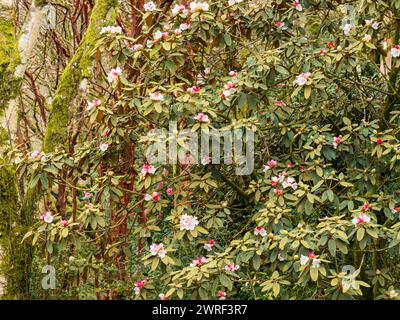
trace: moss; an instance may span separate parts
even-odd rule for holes
[[[0,17],[0,110],[4,109],[7,105],[9,100],[15,98],[21,81],[14,78],[14,72],[16,67],[20,62],[18,51],[18,44],[14,32],[14,28],[12,20],[12,14],[11,10],[0,8],[4,11]]]
[[[89,69],[92,63],[94,50],[101,26],[107,25],[114,22],[116,15],[116,8],[118,4],[118,0],[98,0],[93,9],[88,27],[80,44],[75,54],[66,67],[62,75],[52,103],[52,108],[50,113],[49,120],[44,139],[44,151],[49,152],[54,151],[57,146],[64,146],[67,139],[67,129],[69,118],[69,108],[75,98],[79,85],[83,78],[89,78]]]

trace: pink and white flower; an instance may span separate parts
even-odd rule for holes
[[[276,101],[275,104],[276,106],[281,107],[285,106],[285,102],[283,101]]]
[[[352,223],[355,225],[359,225],[363,224],[368,223],[371,221],[370,217],[365,214],[366,213],[361,213],[359,216],[352,219]]]
[[[161,258],[162,260],[165,257],[167,252],[166,251],[164,248],[164,244],[162,243],[158,243],[160,244],[153,243],[150,247],[150,251],[153,256],[157,256]]]
[[[234,265],[236,264],[233,263],[225,265],[224,269],[227,271],[235,272],[236,271],[240,268],[239,265]]]
[[[202,158],[201,163],[203,164],[201,165],[206,165],[211,163],[211,159],[210,156],[206,155]]]
[[[218,296],[219,300],[225,300],[226,298],[226,292],[224,291],[220,291],[222,290],[218,291]]]
[[[196,94],[200,93],[200,88],[195,86],[189,88],[188,89],[187,91],[192,94]]]
[[[115,68],[111,69],[109,73],[108,74],[107,78],[109,83],[111,83],[118,80],[119,77],[122,73],[122,69],[118,66]]]
[[[300,1],[295,0],[297,1],[294,1],[293,5],[294,7],[297,11],[301,11],[303,10],[302,5],[298,2]]]
[[[109,149],[109,143],[107,142],[103,142],[105,143],[100,144],[100,150],[103,152],[107,151],[108,147]]]
[[[279,177],[275,176],[271,178],[271,186],[275,187],[276,186],[278,185],[280,181]]]
[[[135,283],[135,285],[134,290],[136,295],[139,295],[141,291],[142,288],[146,285],[147,281],[146,279],[139,281]]]
[[[293,83],[294,86],[304,86],[307,82],[308,78],[312,75],[311,74],[310,72],[304,72],[297,76]]]
[[[315,268],[319,268],[320,266],[321,261],[320,260],[315,258],[315,259],[312,260],[312,267]]]
[[[273,189],[274,194],[278,197],[282,196],[284,191],[282,190],[284,189]]]
[[[274,26],[278,28],[284,30],[288,28],[285,27],[285,23],[281,21],[276,21],[274,24]]]
[[[154,92],[150,94],[150,99],[153,101],[163,101],[164,99],[164,97],[162,93],[156,92]]]
[[[141,171],[141,172],[143,175],[150,174],[150,175],[155,173],[157,169],[153,166],[149,164],[143,164]]]
[[[254,230],[254,235],[256,236],[261,235],[259,236],[265,237],[267,234],[267,232],[264,227],[260,226],[257,226]]]
[[[53,221],[53,217],[50,211],[45,212],[44,214],[40,215],[40,219],[45,222],[49,224],[51,224]]]
[[[394,45],[394,46],[391,50],[391,56],[394,58],[400,57],[400,45]]]
[[[213,248],[215,244],[215,241],[214,240],[210,240],[204,245],[204,249],[208,251],[211,251]]]
[[[192,264],[191,262],[190,267],[199,267],[204,264],[208,262],[208,261],[205,257],[201,256],[203,257],[199,257],[192,261]]]
[[[180,228],[181,232],[182,230],[193,231],[199,223],[198,218],[194,216],[185,214],[184,214],[180,216]]]
[[[269,170],[274,168],[277,164],[278,163],[274,160],[272,159],[268,161],[266,166],[265,164],[264,167],[263,172],[267,172]]]
[[[69,222],[66,220],[61,220],[59,223],[61,227],[65,228],[69,226]]]
[[[199,113],[193,118],[196,120],[200,122],[207,123],[211,122],[210,121],[208,117],[209,116],[203,113]]]
[[[164,293],[160,293],[159,296],[160,299],[164,301],[168,300],[168,299]]]
[[[90,101],[87,102],[88,106],[87,106],[86,110],[89,111],[95,107],[97,107],[101,105],[101,100],[95,99],[90,102]]]
[[[335,136],[334,138],[333,136],[333,142],[332,142],[334,150],[335,149],[337,149],[338,145],[342,142],[341,139],[343,137],[339,136]]]
[[[148,1],[150,2],[145,3],[143,7],[145,12],[152,12],[157,10],[157,8],[154,2],[152,1]]]
[[[231,71],[227,74],[231,77],[237,77],[238,75],[238,73],[237,72],[232,70],[233,71]]]
[[[36,150],[34,151],[30,154],[30,156],[31,158],[37,160],[40,158],[40,152]]]
[[[370,209],[370,207],[368,203],[364,203],[361,209],[363,212],[369,211]]]
[[[158,202],[159,200],[159,194],[158,192],[154,192],[150,195],[151,194],[146,194],[144,198],[146,202],[147,201],[151,201],[152,200],[154,202]]]

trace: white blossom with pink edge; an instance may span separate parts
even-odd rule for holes
[[[184,214],[180,216],[180,229],[181,231],[185,230],[189,231],[193,231],[199,223],[198,218],[194,216],[185,214]]]
[[[308,78],[312,75],[311,74],[310,72],[304,72],[297,76],[295,80],[293,81],[293,85],[296,86],[304,86],[307,82]]]
[[[360,215],[359,216],[352,219],[352,223],[355,225],[361,225],[367,223],[369,223],[371,220],[369,216],[368,216],[364,213],[360,213]]]
[[[150,99],[153,101],[163,101],[164,99],[164,98],[163,94],[162,94],[158,92],[154,92],[150,94]]]
[[[209,116],[203,113],[199,113],[193,118],[197,121],[205,123],[209,123],[210,121],[208,117]]]
[[[236,265],[233,263],[229,264],[228,264],[223,268],[227,271],[234,272],[238,270],[240,268],[239,265]]]
[[[397,58],[400,57],[400,45],[394,45],[394,46],[391,50],[391,55],[393,58]]]
[[[100,144],[100,150],[103,152],[107,151],[109,147],[109,143],[107,142],[103,142],[105,143]]]
[[[204,264],[208,262],[208,260],[204,257],[199,257],[192,261],[192,264],[191,262],[190,267],[199,267]]]
[[[108,74],[107,78],[109,83],[111,83],[118,80],[119,76],[122,74],[122,70],[118,65],[118,67],[111,69],[109,73]]]
[[[150,246],[150,251],[153,256],[157,256],[161,258],[161,259],[165,257],[167,252],[166,251],[164,248],[164,244],[162,243],[158,244],[154,243]]]
[[[257,226],[254,230],[254,235],[256,236],[261,235],[259,236],[265,237],[267,234],[266,229],[261,226]]]

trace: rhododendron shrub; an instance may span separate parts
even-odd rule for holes
[[[38,151],[13,152],[20,173],[30,178],[29,186],[40,194],[36,212],[37,222],[26,234],[24,240],[36,247],[42,263],[56,265],[58,281],[66,285],[56,293],[61,297],[77,296],[104,299],[384,299],[398,299],[400,251],[399,187],[400,167],[399,19],[400,5],[398,1],[352,1],[345,5],[338,1],[244,1],[199,1],[147,2],[138,10],[133,33],[127,2],[121,2],[116,23],[99,30],[95,49],[96,59],[91,67],[86,91],[80,93],[70,110],[67,147],[63,146],[45,154]],[[149,162],[145,152],[153,143],[166,141],[168,137],[152,133],[153,129],[168,129],[173,121],[177,131],[247,128],[255,133],[254,170],[248,175],[236,175],[237,162],[218,164],[205,157],[193,163]],[[188,147],[185,138],[177,138],[180,152],[186,154]]]

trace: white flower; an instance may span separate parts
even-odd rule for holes
[[[378,22],[374,22],[371,27],[375,30],[379,29],[379,23]]]
[[[165,257],[166,255],[166,251],[165,251],[163,243],[157,244],[153,243],[150,247],[150,251],[153,256],[157,256],[161,258],[161,259]]]
[[[103,153],[104,152],[109,148],[109,143],[107,142],[105,142],[100,145],[100,149]]]
[[[366,42],[370,42],[372,38],[371,35],[367,34],[366,33],[362,39],[362,41]]]
[[[311,76],[311,73],[309,72],[304,72],[297,76],[293,83],[294,86],[302,86],[306,84],[307,83],[307,79]]]
[[[184,214],[180,216],[180,230],[184,230],[193,231],[195,228],[199,223],[198,218],[194,216]]]
[[[164,99],[164,98],[163,94],[162,94],[158,92],[154,92],[150,94],[150,99],[154,101],[163,101]]]
[[[366,213],[361,213],[359,216],[352,219],[352,223],[355,225],[361,225],[359,224],[369,223],[371,221],[370,217],[365,214]]]
[[[95,107],[95,106],[99,106],[101,105],[101,101],[96,99],[91,102],[89,100],[87,103],[88,105],[86,109],[88,111],[89,111]]]
[[[191,13],[198,12],[208,11],[209,9],[209,4],[205,2],[198,2],[194,1],[190,3],[190,11]]]
[[[309,257],[307,256],[301,255],[300,262],[301,265],[306,265],[308,263],[309,259]]]
[[[179,28],[180,31],[184,31],[189,29],[190,28],[190,24],[188,23],[184,23],[180,25]]]
[[[133,51],[137,51],[143,48],[143,45],[141,44],[135,44],[132,48]]]
[[[297,188],[297,184],[294,178],[293,177],[289,177],[284,181],[282,183],[283,188],[291,187],[294,190],[298,189]]]
[[[391,50],[391,56],[394,58],[400,57],[400,45],[395,45]]]
[[[107,79],[108,77],[108,82],[111,83],[117,80],[118,78],[122,73],[122,70],[119,66],[116,68],[111,69],[109,73]]]
[[[144,198],[145,201],[148,201],[152,200],[152,196],[150,194],[146,194]]]
[[[228,6],[233,6],[231,5],[237,4],[243,2],[243,0],[228,0]]]
[[[153,1],[148,1],[150,2],[145,3],[143,9],[144,7],[144,11],[149,12],[151,12],[157,10],[156,6]]]
[[[184,15],[188,13],[188,11],[184,5],[175,5],[175,6],[172,10],[172,15],[175,16],[181,13],[182,14]]]
[[[282,262],[286,260],[285,259],[281,254],[282,253],[278,253],[278,260]]]
[[[156,41],[160,40],[161,38],[162,40],[163,34],[162,32],[158,30],[158,31],[155,32],[153,36],[153,39]]]
[[[353,28],[351,24],[346,24],[342,27],[343,29],[344,35],[349,35],[352,29]]]
[[[209,240],[209,242],[204,245],[203,248],[208,251],[211,251],[213,249],[215,242],[214,240]]]
[[[101,29],[100,34],[110,33],[113,34],[121,34],[122,32],[122,30],[120,26],[106,26]]]
[[[159,297],[161,300],[167,300],[167,298],[165,294],[161,293],[160,292]]]
[[[315,268],[319,268],[320,266],[321,261],[318,259],[314,258],[312,261],[312,267]]]

